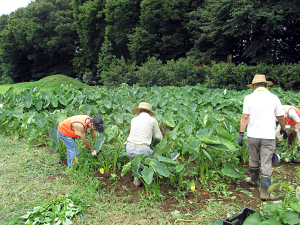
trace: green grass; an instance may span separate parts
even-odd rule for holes
[[[227,205],[213,201],[206,202],[206,207],[200,209],[193,213],[189,211],[183,213],[186,204],[193,204],[186,201],[177,206],[178,210],[172,213],[163,210],[165,201],[154,201],[145,199],[145,190],[141,188],[140,193],[141,196],[139,200],[133,200],[131,196],[117,197],[113,187],[106,186],[98,179],[90,174],[84,174],[74,170],[68,170],[65,165],[59,164],[59,154],[52,154],[50,148],[45,147],[33,148],[27,152],[26,148],[26,144],[24,140],[19,140],[15,141],[1,134],[0,135],[0,172],[1,176],[0,183],[0,224],[25,224],[19,217],[48,201],[57,198],[62,194],[68,194],[72,197],[79,197],[88,204],[87,209],[73,219],[74,224],[152,224],[197,224],[211,224],[217,215],[224,218],[229,213],[239,212],[240,208],[234,206],[229,204]]]
[[[73,85],[75,88],[88,87],[88,85],[84,84],[79,81],[74,79],[75,78],[68,77],[64,75],[53,75],[40,79],[42,80],[31,82],[25,82],[21,83],[11,84],[0,85],[0,93],[3,94],[11,87],[13,87],[15,92],[19,92],[23,91],[27,89],[30,89],[36,86],[37,87],[46,91],[55,89],[60,88],[61,84],[66,85]]]

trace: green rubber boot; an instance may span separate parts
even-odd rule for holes
[[[263,200],[274,200],[275,198],[276,197],[272,194],[270,194],[269,188],[271,184],[271,178],[270,176],[262,175],[261,176],[261,190],[260,199]]]
[[[250,177],[247,177],[245,180],[247,183],[253,185],[253,186],[258,187],[259,185],[259,175],[260,171],[259,167],[251,167],[250,170]]]

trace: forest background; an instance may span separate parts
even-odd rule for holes
[[[264,73],[275,85],[287,90],[299,90],[300,84],[300,53],[299,20],[300,2],[296,0],[277,0],[273,1],[263,0],[225,0],[219,1],[211,0],[71,0],[35,0],[26,7],[20,8],[8,15],[1,15],[0,20],[0,83],[15,83],[38,80],[53,74],[62,74],[82,80],[88,84],[94,83],[107,86],[117,86],[122,83],[130,85],[137,84],[141,86],[179,86],[203,84],[210,88],[225,88],[243,90],[256,73]]]

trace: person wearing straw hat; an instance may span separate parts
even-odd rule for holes
[[[132,160],[135,156],[147,153],[146,158],[150,158],[153,152],[154,151],[150,149],[150,145],[152,141],[152,137],[160,141],[164,138],[163,137],[158,124],[157,120],[153,116],[157,115],[151,110],[150,104],[145,102],[141,102],[137,108],[134,108],[130,111],[139,116],[133,118],[131,122],[130,133],[125,143],[126,145],[126,150],[128,157]],[[133,182],[135,186],[139,187],[142,183],[138,175],[141,175],[141,167],[138,172],[138,174],[134,174],[134,180]]]
[[[58,126],[58,134],[59,138],[63,141],[67,148],[67,158],[68,168],[71,168],[78,157],[78,153],[76,151],[77,145],[75,141],[75,137],[80,137],[83,142],[86,146],[92,150],[91,155],[97,158],[97,152],[91,146],[87,141],[85,135],[88,129],[90,129],[90,133],[93,138],[98,138],[94,130],[96,130],[101,133],[104,131],[103,124],[103,120],[99,117],[90,118],[89,116],[85,115],[76,115],[68,118],[61,122]]]
[[[281,127],[281,132],[287,139],[287,134],[285,129],[284,112],[282,105],[278,97],[267,90],[267,87],[273,84],[271,81],[267,81],[265,75],[261,74],[256,74],[251,84],[247,85],[248,87],[253,88],[254,92],[246,96],[243,103],[243,110],[240,122],[240,129],[238,143],[241,147],[243,144],[243,139],[244,133],[247,127],[247,144],[249,155],[250,177],[246,177],[246,182],[255,186],[259,186],[259,176],[260,172],[259,161],[259,150],[260,148],[261,168],[262,172],[260,185],[261,189],[260,198],[263,200],[271,200],[276,199],[274,195],[270,193],[269,188],[271,184],[272,168],[272,159],[276,149],[276,139],[275,135],[276,125],[276,117]]]

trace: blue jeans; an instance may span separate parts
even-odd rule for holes
[[[146,158],[150,158],[153,152],[154,151],[150,149],[150,146],[146,146],[136,147],[129,144],[127,144],[126,147],[126,152],[129,158],[132,160],[138,155],[144,154],[146,153],[148,154],[144,157]],[[142,168],[139,168],[138,170],[138,174],[141,175]],[[136,173],[135,175],[134,173],[134,177],[137,177]]]
[[[61,139],[66,146],[67,150],[67,158],[68,168],[71,168],[74,164],[74,157],[79,157],[78,152],[76,152],[77,145],[75,141],[75,138],[70,137],[65,135],[58,131],[58,135],[60,139]]]

